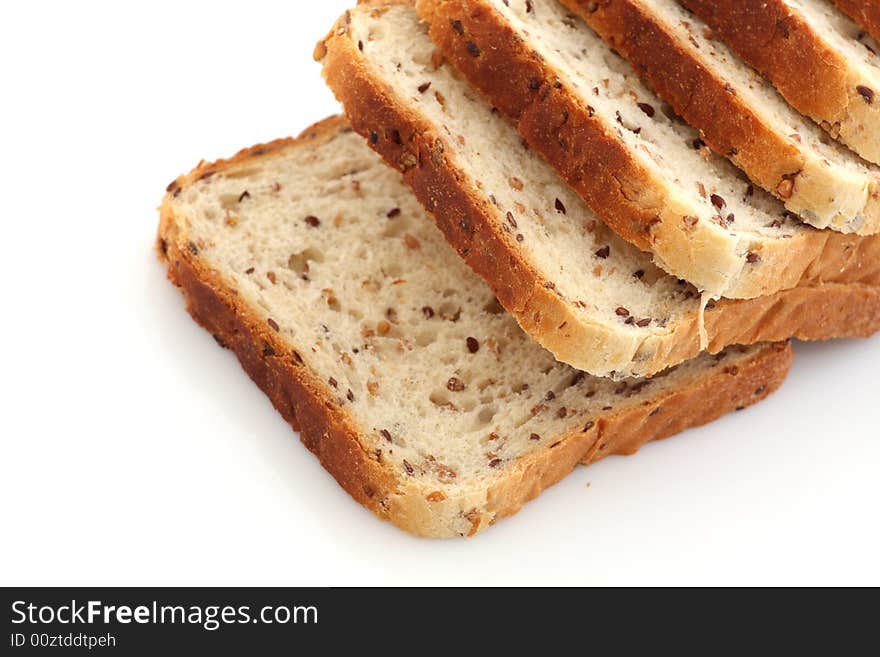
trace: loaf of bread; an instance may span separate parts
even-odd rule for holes
[[[697,14],[744,59],[770,80],[794,108],[813,119],[829,132],[867,160],[880,164],[880,66],[877,43],[858,26],[824,0],[680,0]]]
[[[591,377],[560,364],[528,338],[500,308],[488,287],[463,264],[394,172],[337,117],[307,130],[299,140],[283,140],[244,151],[229,160],[201,166],[171,183],[161,208],[158,248],[172,281],[182,288],[191,315],[239,358],[243,367],[346,491],[381,517],[419,536],[473,535],[513,512],[580,464],[611,454],[631,454],[647,441],[661,438],[763,399],[783,381],[792,355],[786,344],[730,349],[717,356],[704,356],[653,379],[619,382]]]
[[[641,83],[637,75],[593,32],[555,0],[419,0],[422,16],[431,24],[431,36],[452,64],[499,109],[517,121],[521,135],[555,167],[612,229],[639,248],[652,252],[659,266],[716,297],[751,298],[792,287],[822,263],[827,245],[836,251],[836,236],[804,226],[770,195],[755,189],[733,164],[704,148],[698,132],[664,112],[661,100]],[[384,39],[381,48],[393,50],[396,46]],[[410,21],[409,33],[417,30],[415,21]]]
[[[673,0],[617,0],[607,3],[584,0],[562,0],[565,5],[594,29],[616,51],[624,56],[674,110],[699,131],[703,140],[717,153],[725,155],[748,175],[752,182],[775,195],[790,210],[814,227],[864,234],[880,233],[880,167],[867,163],[845,147],[835,142],[815,123],[793,110],[770,84],[714,37],[706,24]]]
[[[315,53],[324,64],[325,77],[345,107],[353,125],[384,158],[399,170],[459,253],[488,282],[502,305],[515,316],[522,327],[561,361],[599,376],[647,376],[700,353],[701,298],[694,288],[656,268],[648,256],[616,236],[542,159],[525,146],[516,131],[447,65],[443,65],[411,6],[400,3],[363,3],[345,15]],[[727,345],[780,340],[795,336],[807,339],[870,334],[880,327],[880,240],[813,230],[824,239],[822,254],[806,273],[803,286],[748,301],[723,300],[709,305],[704,317],[707,348],[716,353]]]

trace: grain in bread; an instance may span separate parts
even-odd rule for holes
[[[661,438],[762,399],[782,382],[792,357],[787,344],[730,349],[717,357],[705,356],[650,380],[619,382],[591,377],[556,362],[550,354],[533,343],[499,307],[488,287],[458,258],[395,172],[384,165],[340,119],[331,119],[306,131],[301,138],[250,148],[228,161],[202,165],[172,183],[162,204],[158,248],[172,281],[182,288],[192,315],[223,345],[235,350],[243,366],[345,490],[366,507],[404,529],[422,536],[473,535],[515,511],[582,462],[590,463],[606,455],[632,453],[645,441]]]
[[[562,0],[565,5],[595,30],[615,51],[623,55],[674,111],[699,130],[701,138],[717,153],[727,156],[757,184],[781,200],[786,208],[814,227],[864,234],[880,233],[880,167],[871,165],[837,142],[810,120],[792,109],[769,83],[712,35],[706,24],[673,0],[617,0],[607,3],[584,0]]]
[[[691,286],[660,271],[644,253],[615,236],[551,168],[522,142],[515,129],[494,112],[489,104],[447,65],[438,65],[429,38],[409,5],[363,4],[347,14],[317,50],[330,85],[344,105],[355,129],[393,165],[397,167],[459,253],[491,286],[502,305],[516,317],[522,327],[560,360],[598,376],[648,376],[700,353],[700,294]],[[880,327],[877,286],[880,280],[880,240],[836,235],[822,260],[825,269],[811,271],[807,279],[822,282],[747,301],[722,300],[709,305],[705,317],[707,347],[715,353],[730,344],[773,341],[795,336],[811,339],[870,334]]]
[[[824,0],[680,0],[696,13],[745,60],[767,77],[795,109],[815,120],[833,136],[873,163],[880,163],[880,64],[877,43],[856,24]]]

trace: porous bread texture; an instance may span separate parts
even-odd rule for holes
[[[694,288],[652,267],[647,255],[615,236],[559,176],[524,144],[513,127],[499,117],[475,90],[458,78],[451,67],[440,64],[410,6],[393,3],[362,5],[348,13],[316,50],[329,84],[343,103],[355,127],[386,160],[404,172],[404,177],[462,257],[489,283],[504,307],[515,316],[522,327],[561,361],[596,375],[618,377],[651,375],[701,352],[699,296]],[[871,333],[880,327],[876,284],[880,284],[880,241],[842,236],[827,256],[824,270],[815,272],[809,279],[870,283],[871,287],[827,284],[796,289],[741,302],[726,300],[710,304],[704,322],[709,349],[715,353],[728,345],[785,339],[794,336],[810,339]],[[401,43],[392,50],[384,39],[397,38]]]
[[[880,164],[880,64],[877,43],[854,22],[823,0],[681,0],[683,4],[696,13],[743,58],[768,78],[794,108],[818,122],[823,128],[867,160]]]
[[[246,151],[229,161],[203,166],[171,184],[161,210],[159,248],[173,280],[183,287],[192,314],[224,344],[233,347],[247,370],[294,425],[302,428],[303,440],[338,480],[360,502],[409,531],[426,536],[472,535],[517,508],[576,466],[613,452],[630,453],[641,443],[763,398],[782,381],[792,354],[785,345],[732,349],[721,357],[706,356],[649,381],[616,382],[591,377],[555,362],[551,355],[533,343],[497,305],[489,288],[460,261],[401,181],[341,120],[333,119],[308,131],[300,141],[288,140]],[[705,394],[714,400],[714,407],[693,409]]]
[[[872,35],[875,40],[880,38],[880,4],[875,0],[833,0],[836,5]]]
[[[616,0],[610,3],[587,0],[562,0],[564,4],[592,27],[617,52],[623,55],[673,109],[698,130],[714,152],[725,155],[757,184],[781,199],[786,208],[816,228],[831,228],[845,233],[872,234],[880,232],[880,168],[866,162],[835,141],[817,125],[791,108],[773,86],[712,35],[706,24],[674,0]]]
[[[418,4],[441,36],[438,43],[453,63],[500,108],[518,121],[522,136],[554,165],[613,229],[638,247],[652,252],[659,266],[716,297],[751,298],[795,286],[806,268],[820,253],[825,238],[793,218],[769,195],[753,188],[737,168],[703,148],[694,149],[700,134],[661,111],[661,102],[599,37],[555,0],[483,0],[476,2],[429,0]],[[457,11],[464,17],[452,28],[449,21],[431,19],[432,14]],[[507,68],[517,79],[513,86],[499,76]],[[617,198],[609,198],[609,188],[618,190]]]

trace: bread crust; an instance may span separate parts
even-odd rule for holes
[[[833,0],[833,2],[872,35],[875,39],[880,40],[880,4],[873,0]]]
[[[417,0],[419,14],[429,23],[431,37],[454,67],[487,96],[494,105],[517,122],[521,135],[536,151],[540,152],[615,232],[638,247],[653,252],[664,269],[712,293],[731,298],[753,298],[796,286],[821,281],[843,282],[835,262],[823,260],[839,249],[849,249],[849,236],[829,231],[805,230],[792,239],[773,240],[761,247],[758,267],[733,255],[730,243],[708,229],[690,233],[680,219],[690,213],[684,208],[670,205],[660,182],[635,163],[625,147],[612,135],[608,135],[587,106],[572,91],[556,82],[557,74],[519,38],[495,9],[484,0]],[[475,58],[467,44],[475,43],[482,56]],[[862,263],[872,269],[879,268],[875,261]],[[880,235],[863,238],[877,241],[880,246]]]
[[[516,318],[524,330],[563,362],[596,375],[648,376],[700,354],[699,314],[695,312],[662,333],[631,333],[588,319],[558,295],[549,282],[542,279],[505,232],[490,219],[491,209],[479,191],[467,185],[468,175],[458,170],[443,147],[443,138],[430,125],[395,101],[393,93],[371,72],[347,33],[344,17],[318,49],[327,81],[345,107],[352,126],[393,166],[399,169],[421,203],[431,212],[445,236],[473,270],[487,281],[504,307]],[[825,243],[827,249],[803,278],[823,282],[747,301],[721,300],[705,315],[710,350],[717,353],[729,345],[782,340],[795,336],[804,339],[868,336],[880,329],[880,239],[840,235]],[[379,7],[403,3],[383,1],[366,4]]]
[[[788,209],[803,216],[812,225],[818,228],[830,227],[841,232],[868,235],[880,232],[880,177],[866,174],[859,180],[844,181],[818,157],[808,155],[785,134],[781,134],[765,121],[753,105],[729,86],[729,82],[698,56],[692,43],[685,43],[652,11],[651,3],[643,0],[562,0],[563,4],[587,23],[616,51],[628,59],[639,73],[676,112],[700,131],[703,139],[715,152],[725,156],[748,174],[752,181],[784,202]],[[841,197],[852,200],[842,209]],[[787,190],[783,198],[779,189]]]
[[[844,54],[829,46],[800,13],[793,11],[784,0],[682,0],[683,4],[698,15],[745,60],[771,81],[794,108],[813,119],[867,160],[880,164],[880,89],[871,89],[877,96],[871,103],[859,93],[859,87],[868,84]]]
[[[201,165],[170,184],[160,210],[157,252],[166,265],[169,279],[182,290],[189,312],[197,322],[213,334],[219,345],[232,349],[250,378],[262,389],[288,423],[301,434],[302,442],[352,497],[380,517],[416,535],[430,537],[473,535],[496,521],[519,510],[523,504],[569,473],[579,462],[591,463],[608,454],[632,454],[640,445],[711,420],[731,410],[758,402],[777,388],[785,378],[793,354],[787,344],[766,345],[744,361],[740,359],[735,372],[721,364],[695,376],[679,389],[660,390],[656,396],[623,404],[581,431],[558,437],[554,446],[518,460],[482,488],[464,491],[439,503],[426,500],[430,491],[421,484],[393,473],[365,452],[358,425],[347,408],[339,405],[329,388],[300,362],[293,347],[268,327],[261,315],[240,296],[234,286],[199,257],[199,247],[190,240],[185,219],[176,213],[174,199],[190,185],[212,174],[269,157],[286,147],[321,143],[350,128],[337,116],[309,128],[297,140],[287,139],[245,149],[231,159]]]

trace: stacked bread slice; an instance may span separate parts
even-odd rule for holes
[[[593,2],[542,0],[365,0],[342,17],[314,52],[348,116],[316,124],[299,138],[251,148],[226,161],[202,165],[170,184],[161,212],[159,251],[195,318],[236,354],[246,370],[337,480],[359,502],[408,531],[425,536],[473,535],[513,512],[579,464],[626,452],[762,399],[782,382],[792,354],[785,340],[867,336],[880,329],[880,172],[789,106],[776,91],[673,0]],[[605,42],[636,65],[631,68]]]
[[[700,131],[700,138],[715,152],[726,156],[749,176],[754,183],[777,197],[790,210],[812,226],[868,235],[880,232],[880,168],[863,160],[847,148],[833,141],[819,126],[790,107],[767,80],[747,66],[696,17],[674,0],[618,0],[612,3],[598,3],[587,0],[564,0],[565,6],[582,19],[617,52],[626,57],[675,112]]]
[[[308,130],[302,137],[250,149],[225,162],[204,165],[173,183],[163,204],[159,248],[173,281],[183,289],[191,314],[223,345],[235,350],[245,369],[353,498],[407,530],[425,536],[473,535],[521,506],[581,462],[588,463],[610,454],[631,453],[646,441],[661,438],[762,399],[782,382],[792,356],[788,345],[733,347],[717,356],[706,355],[652,379],[619,382],[586,375],[560,363],[533,342],[497,304],[491,291],[455,254],[393,169],[387,167],[341,119],[331,119]]]
[[[868,161],[880,164],[880,68],[878,43],[862,28],[877,31],[877,2],[873,0],[851,0],[839,3],[866,21],[862,27],[836,11],[826,0],[682,0],[683,4],[698,15],[746,61],[764,74],[779,90],[794,108],[818,122],[830,135],[839,139]]]
[[[353,125],[390,164],[396,166],[472,268],[487,280],[506,309],[516,316],[522,327],[563,362],[600,376],[647,376],[698,354],[702,327],[709,349],[716,352],[726,345],[792,337],[822,338],[822,327],[867,334],[876,330],[876,315],[859,302],[848,311],[842,297],[856,293],[876,294],[880,280],[880,236],[863,237],[807,228],[768,195],[763,195],[734,173],[733,167],[712,155],[713,163],[727,172],[729,187],[707,175],[703,184],[712,212],[739,210],[735,197],[764,206],[791,239],[781,240],[795,252],[784,267],[796,270],[796,287],[747,300],[710,301],[702,314],[700,290],[652,265],[649,256],[614,234],[621,190],[617,176],[628,163],[605,150],[624,146],[616,127],[593,135],[587,106],[579,126],[575,105],[565,112],[567,133],[542,139],[551,118],[520,119],[520,134],[447,63],[440,63],[426,27],[409,2],[364,3],[344,17],[320,50],[327,80],[345,106]],[[501,97],[518,88],[530,103],[553,99],[555,85],[516,71],[516,53],[500,49],[523,42],[505,32],[504,13],[484,6],[484,0],[439,3],[439,9],[452,12],[431,22],[455,36],[444,53],[474,77],[498,107],[513,106]],[[550,0],[535,0],[520,7],[526,15],[567,17],[561,6]],[[684,257],[712,270],[718,262],[698,255],[703,243],[694,235],[682,245]],[[535,150],[550,154],[549,161],[604,196],[577,193]],[[596,158],[591,168],[552,157],[553,144],[580,142],[584,144],[564,148],[574,158]],[[620,95],[647,120],[638,103],[643,100],[661,104],[647,89],[639,86],[640,96]],[[822,244],[804,266],[798,233]],[[583,27],[581,36],[591,38],[592,60],[614,56]],[[496,38],[501,45],[471,41],[469,30]],[[631,189],[659,199],[662,192],[638,190],[639,179],[631,180]],[[518,3],[497,1],[504,12],[513,11]],[[497,65],[483,70],[485,60],[496,57]],[[548,65],[549,56],[535,57],[538,66]],[[824,314],[837,307],[840,322]],[[767,280],[767,285],[777,286],[779,278]],[[817,311],[826,318],[814,322]]]

